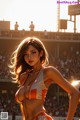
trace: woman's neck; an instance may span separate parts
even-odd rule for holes
[[[35,72],[40,70],[42,68],[42,64],[41,63],[37,63],[34,67],[33,65],[33,69]]]
[[[38,66],[33,67],[33,71],[35,72],[40,71],[40,70],[42,67],[42,65]]]

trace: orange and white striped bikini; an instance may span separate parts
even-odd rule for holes
[[[24,87],[20,88],[17,93],[16,96],[17,101],[21,102],[22,101],[18,99],[18,94],[22,89],[23,91],[22,95],[23,93],[24,95],[23,99],[26,98],[30,99],[28,100],[36,99],[40,99],[44,101],[45,101],[45,99],[47,92],[48,89],[47,88],[45,85],[44,80],[43,82],[43,77],[44,69],[42,68],[39,73],[37,77],[33,83],[29,86],[29,89],[26,93],[26,90],[24,90]],[[52,120],[52,117],[45,113],[47,112],[44,111],[39,112],[35,117],[34,120]]]
[[[43,78],[43,73],[44,69],[42,68],[39,73],[36,79],[35,80],[31,85],[29,89],[29,97],[28,95],[29,99],[38,99],[45,100],[46,95],[47,91],[47,89],[44,83]]]

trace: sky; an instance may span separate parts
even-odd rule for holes
[[[59,3],[58,5],[57,0],[0,0],[0,20],[10,21],[10,29],[14,29],[15,22],[17,21],[19,25],[19,29],[22,30],[22,29],[29,30],[29,26],[31,21],[33,21],[33,22],[35,26],[35,30],[38,31],[42,31],[46,29],[48,31],[57,31],[57,22],[58,24],[57,18],[58,8],[57,10]],[[68,19],[71,17],[68,14],[68,5],[70,4],[60,4],[60,19]],[[66,31],[73,31],[74,26],[73,22],[68,22],[68,30]],[[80,26],[79,28],[80,24],[79,26],[80,20],[80,16],[77,16],[77,31],[79,31],[80,33]],[[66,0],[68,1],[72,1],[70,2],[74,1],[74,2],[78,0]],[[60,0],[62,1],[64,0]]]

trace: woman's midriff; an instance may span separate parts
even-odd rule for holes
[[[23,117],[23,120],[33,120],[36,115],[40,112],[43,111],[44,113],[45,109],[43,105],[43,101],[41,100],[28,100],[26,99],[22,102],[21,107],[22,105],[21,109]],[[23,108],[23,109],[22,110],[22,108]]]

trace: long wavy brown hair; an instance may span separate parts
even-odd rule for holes
[[[39,38],[33,37],[29,37],[25,39],[21,41],[21,42],[18,46],[17,48],[12,54],[10,58],[10,62],[9,69],[10,67],[10,72],[13,76],[11,77],[15,80],[17,81],[15,82],[18,82],[20,75],[24,72],[29,69],[32,69],[32,67],[25,62],[24,58],[24,54],[26,50],[28,50],[29,45],[31,45],[36,48],[39,52],[39,54],[42,50],[43,52],[43,54],[41,58],[40,56],[40,60],[43,66],[47,66],[49,62],[48,59],[48,54],[46,49],[44,45],[41,41],[42,40],[37,39]]]

